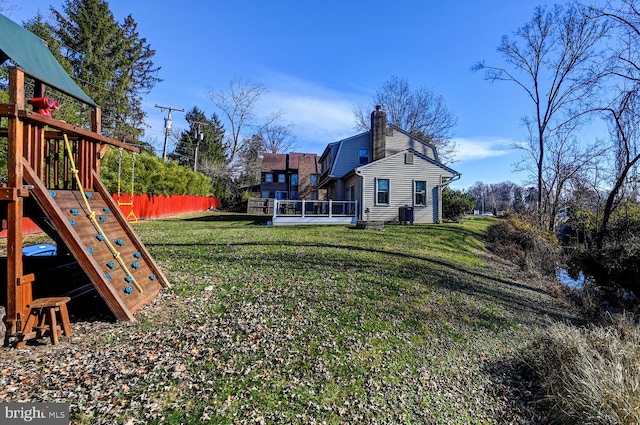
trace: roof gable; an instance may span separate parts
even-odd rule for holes
[[[375,167],[375,166],[394,159],[399,156],[408,153],[412,153],[415,157],[440,168],[455,175],[460,175],[462,174],[431,158],[421,153],[414,149],[410,148],[401,151],[394,154],[369,163],[356,168],[359,169],[366,170],[366,169]]]

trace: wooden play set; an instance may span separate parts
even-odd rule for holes
[[[162,288],[168,286],[167,280],[120,210],[100,179],[100,160],[110,146],[136,152],[137,148],[101,135],[101,110],[96,104],[91,105],[91,129],[80,128],[52,118],[51,110],[59,107],[57,101],[44,96],[45,86],[42,76],[31,74],[0,45],[0,51],[17,65],[9,68],[9,99],[7,104],[0,104],[0,119],[7,128],[0,128],[0,137],[6,137],[8,172],[7,182],[0,187],[0,217],[7,232],[6,299],[0,298],[0,305],[6,305],[7,343],[12,342],[19,346],[34,338],[48,336],[56,344],[59,336],[72,334],[66,304],[73,299],[74,288],[68,289],[70,277],[52,280],[48,271],[51,263],[66,264],[74,260],[81,270],[73,275],[74,285],[92,285],[116,319],[131,321],[138,309],[155,298]],[[27,257],[23,257],[23,238],[22,225],[24,216],[30,218],[57,243],[57,254],[48,260],[47,268],[31,265],[29,270],[24,270]],[[45,84],[79,100],[89,98],[56,85],[54,79]],[[5,23],[11,31],[28,31],[15,28],[0,14],[0,33]],[[25,93],[28,87],[34,93]],[[30,85],[24,84],[28,77]]]

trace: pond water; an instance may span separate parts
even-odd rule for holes
[[[572,288],[580,289],[584,286],[585,280],[585,274],[581,271],[576,279],[572,278],[569,274],[567,270],[562,268],[556,268],[556,278],[562,283]]]

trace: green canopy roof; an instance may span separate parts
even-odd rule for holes
[[[0,64],[9,59],[24,70],[26,74],[79,100],[92,106],[98,106],[71,78],[52,54],[43,40],[0,13]]]

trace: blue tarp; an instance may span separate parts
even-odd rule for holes
[[[37,245],[23,247],[23,256],[55,256],[57,252],[57,246],[50,244],[41,244]]]

